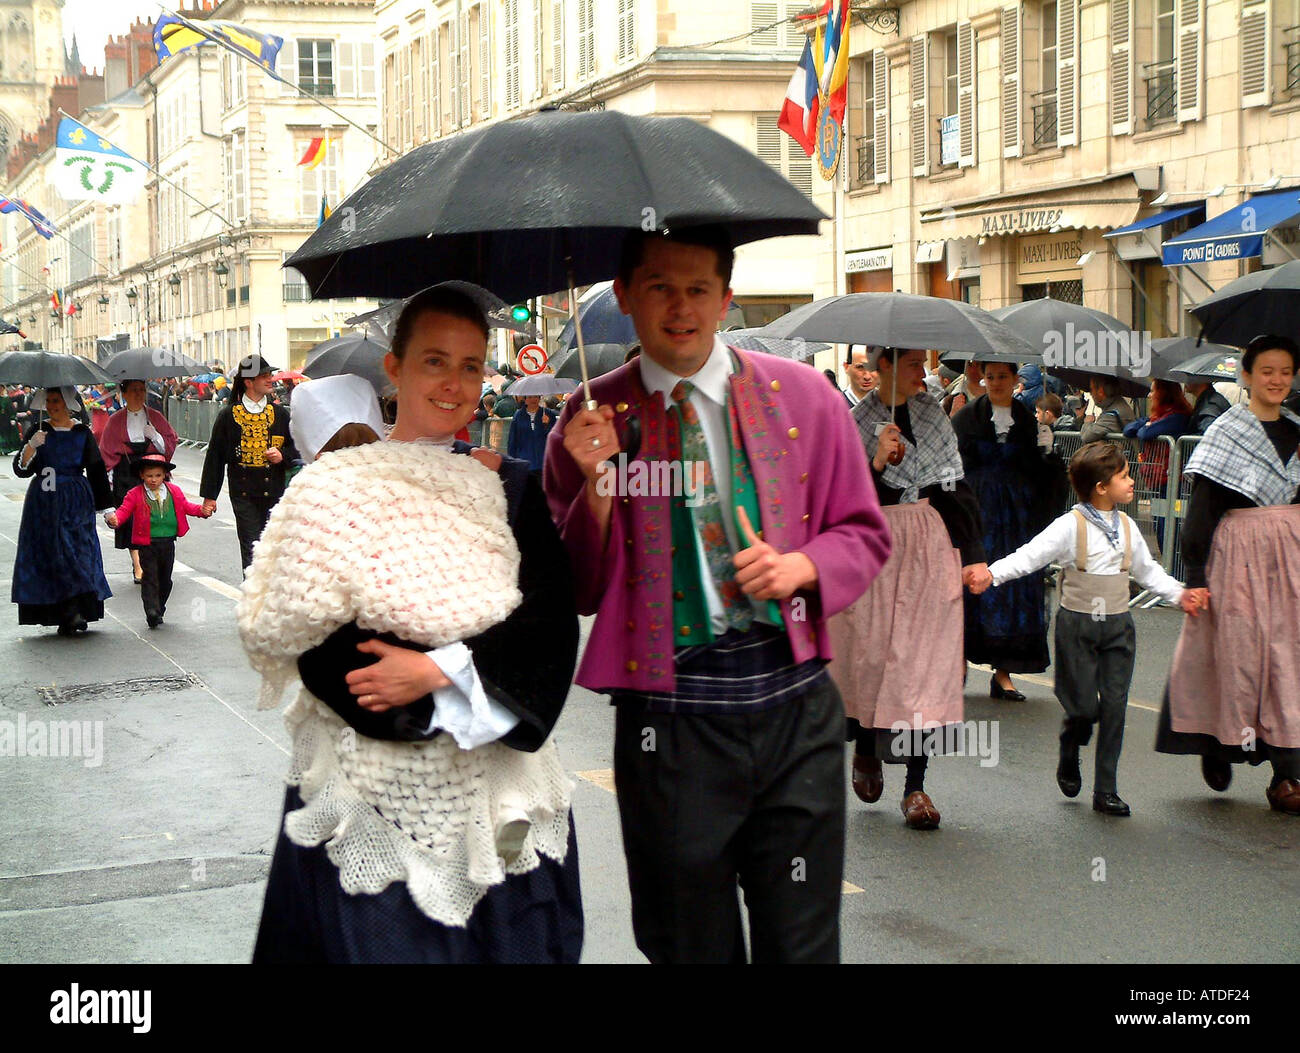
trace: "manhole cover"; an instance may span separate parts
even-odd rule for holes
[[[43,687],[36,688],[39,697],[45,705],[52,706],[118,696],[123,697],[144,692],[181,690],[192,687],[202,687],[203,683],[200,678],[192,674],[144,677],[111,682]]]

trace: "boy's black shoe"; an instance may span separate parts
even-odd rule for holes
[[[1202,755],[1201,762],[1201,769],[1204,780],[1209,787],[1219,793],[1227,790],[1232,780],[1232,769],[1230,763],[1221,759],[1207,755]]]
[[[150,629],[156,628],[163,623],[163,618],[161,614],[153,613],[146,613],[146,621]]]
[[[1068,744],[1062,743],[1060,749],[1060,758],[1056,775],[1058,786],[1063,794],[1069,798],[1076,798],[1081,790],[1082,781],[1079,758],[1079,748],[1077,744]]]
[[[1130,807],[1117,794],[1109,793],[1094,792],[1093,799],[1093,810],[1109,815],[1121,817],[1127,817],[1131,815]]]

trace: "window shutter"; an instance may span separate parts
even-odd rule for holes
[[[340,41],[338,45],[337,58],[337,78],[338,96],[346,98],[355,96],[357,82],[355,66],[355,44],[345,41]]]
[[[281,83],[280,88],[282,95],[297,95],[298,93],[293,86],[298,83],[297,54],[297,41],[292,39],[287,39],[279,51],[277,61],[277,71],[279,76],[290,83]]]
[[[468,11],[462,11],[459,30],[459,52],[457,65],[458,87],[457,95],[458,107],[458,126],[463,127],[471,124],[471,74],[470,67],[471,45],[469,28],[470,24]]]
[[[519,0],[504,0],[505,32],[505,105],[507,109],[518,108],[521,104],[519,29]]]
[[[635,0],[619,0],[619,61],[625,61],[634,57],[636,52],[635,35]]]
[[[778,20],[778,5],[772,1],[763,3],[751,3],[751,30],[758,30],[762,27],[770,27],[758,32],[752,32],[749,38],[753,45],[765,47],[776,47],[779,41],[778,32],[779,27],[773,24]]]
[[[1003,157],[1008,158],[1020,157],[1022,153],[1022,94],[1021,59],[1021,24],[1019,5],[1002,8],[1000,14],[1000,50],[1002,77],[1001,86],[1002,136]]]
[[[386,142],[393,145],[399,140],[398,125],[399,102],[397,95],[397,76],[396,71],[397,57],[392,52],[384,57],[384,88],[383,111]]]
[[[1204,0],[1177,0],[1177,97],[1179,121],[1198,121],[1204,116],[1202,76],[1204,52]]]
[[[595,26],[595,0],[579,0],[579,7],[582,24],[580,34],[580,40],[582,56],[581,60],[583,69],[581,76],[588,78],[595,74],[595,53],[594,48]]]
[[[971,167],[975,165],[977,145],[975,122],[976,109],[975,102],[976,63],[974,30],[969,20],[957,23],[957,61],[959,144],[959,167]]]
[[[565,81],[564,70],[564,0],[553,0],[552,13],[552,90],[562,89]]]
[[[1110,66],[1110,102],[1112,135],[1126,135],[1133,133],[1133,64],[1132,43],[1133,29],[1131,0],[1110,0],[1109,8],[1111,43]]]
[[[811,197],[813,189],[813,166],[811,158],[804,153],[803,148],[791,137],[781,132],[786,152],[786,174],[791,183],[804,194]]]
[[[873,103],[874,125],[873,129],[874,179],[875,183],[885,183],[889,181],[889,137],[890,132],[889,111],[889,61],[883,49],[875,49],[873,53]]]
[[[534,77],[532,93],[532,98],[536,99],[544,94],[544,31],[543,0],[533,0],[533,51]]]
[[[1057,20],[1058,35],[1057,56],[1058,79],[1057,100],[1057,146],[1062,147],[1078,145],[1078,0],[1059,0]]]
[[[398,67],[397,109],[398,117],[398,136],[400,145],[404,147],[409,144],[411,127],[410,72],[410,50],[409,45],[399,49],[397,53]]]
[[[1269,42],[1269,0],[1243,0],[1239,36],[1241,44],[1242,94],[1242,107],[1250,107],[1269,104],[1271,96],[1271,68]]]
[[[808,9],[808,4],[800,2],[787,2],[785,6],[785,12],[786,21],[783,27],[784,33],[783,43],[787,47],[801,50],[807,37],[804,28],[806,23],[794,18]]]
[[[363,42],[358,45],[358,75],[357,80],[359,96],[366,99],[372,99],[376,96],[375,65],[375,45],[371,42]]]
[[[416,37],[411,43],[411,79],[413,122],[413,143],[418,144],[427,141],[428,113],[427,103],[424,41],[424,37]]]
[[[428,56],[427,70],[428,74],[428,90],[430,101],[429,138],[434,139],[442,133],[441,56],[441,27],[435,26],[431,31],[427,39],[426,45]]]
[[[782,169],[782,150],[781,137],[783,133],[779,130],[777,117],[764,115],[758,115],[756,119],[757,127],[757,146],[756,153],[760,159],[778,171]]]
[[[910,140],[912,173],[914,177],[929,175],[929,127],[927,41],[925,34],[912,38],[910,49],[909,81],[910,85]]]
[[[482,3],[479,7],[479,44],[480,102],[481,118],[486,119],[491,116],[491,69],[490,6]]]

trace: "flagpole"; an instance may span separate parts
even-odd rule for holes
[[[160,9],[178,20],[181,24],[243,59],[252,63],[276,81],[292,88],[301,95],[310,99],[351,126],[355,128],[396,157],[401,157],[401,152],[380,139],[366,128],[297,84],[281,77],[278,73],[252,58],[248,53],[231,45],[227,41],[203,28],[177,12],[173,11],[160,3]]]
[[[218,218],[222,223],[233,231],[238,231],[238,227],[227,218],[210,206],[206,205],[196,197],[188,192],[183,186],[165,175],[156,167],[130,154],[115,144],[112,144],[122,155],[144,167],[158,177],[176,188],[184,196]],[[84,124],[60,107],[58,113],[97,138],[104,139],[102,135]]]
[[[52,235],[59,237],[85,256],[98,268],[102,267],[101,263],[94,255],[72,241],[69,236],[57,228],[52,221],[47,219],[43,222],[31,213],[23,202],[16,198],[8,198],[31,223],[38,234],[44,229],[49,229]]]

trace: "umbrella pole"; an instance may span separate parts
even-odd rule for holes
[[[585,348],[576,296],[572,258],[566,258],[569,297],[582,379],[583,398],[583,409],[594,411],[599,408],[598,403],[591,397],[587,362],[585,356]]]

